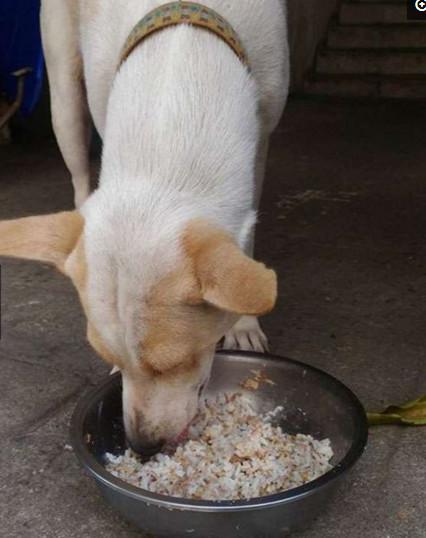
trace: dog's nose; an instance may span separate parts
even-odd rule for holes
[[[128,439],[129,444],[133,451],[145,458],[149,458],[160,452],[164,445],[164,441],[153,443],[147,443],[136,440]]]

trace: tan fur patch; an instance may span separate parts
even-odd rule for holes
[[[222,231],[215,228],[204,221],[198,220],[192,222],[187,228],[183,238],[183,244],[187,254],[192,261],[195,273],[200,283],[202,296],[204,300],[224,310],[241,315],[252,315],[261,316],[271,311],[275,304],[277,293],[277,281],[275,272],[245,255],[232,238]]]
[[[66,274],[70,277],[82,297],[87,298],[85,294],[87,281],[87,263],[85,253],[85,247],[84,236],[82,233],[77,243],[75,248],[66,261],[65,268]],[[86,304],[86,300],[84,300],[84,307]]]
[[[247,257],[227,234],[203,221],[198,220],[190,223],[183,234],[184,260],[181,267],[161,280],[153,289],[147,299],[145,326],[147,332],[141,350],[143,367],[151,369],[152,373],[183,372],[195,369],[198,357],[210,346],[215,345],[237,320],[239,315],[247,314],[260,315],[264,314],[273,308],[276,298],[276,274],[261,264]]]
[[[225,313],[206,303],[202,299],[198,281],[193,273],[190,260],[185,260],[181,267],[161,280],[152,290],[147,300],[145,326],[146,333],[141,350],[141,365],[145,368],[149,368],[153,374],[178,373],[189,372],[197,367],[199,358],[206,349],[215,345],[235,320]]]
[[[77,242],[82,232],[84,223],[83,219],[77,211],[69,211],[48,215],[29,217],[0,222],[0,255],[36,260],[55,264],[58,269],[63,271],[65,261]]]

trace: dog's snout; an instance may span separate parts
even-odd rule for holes
[[[160,452],[163,447],[165,443],[163,440],[153,443],[144,442],[143,440],[138,440],[129,438],[128,440],[129,444],[133,451],[145,458],[149,458]]]

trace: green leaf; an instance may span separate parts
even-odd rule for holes
[[[367,413],[368,421],[370,426],[392,424],[397,424],[413,426],[421,426],[426,425],[426,395],[416,400],[411,401],[399,406],[393,405],[389,406],[382,413]]]

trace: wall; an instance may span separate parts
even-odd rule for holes
[[[311,67],[313,63],[317,46],[325,36],[327,28],[330,18],[336,10],[340,0],[287,0],[288,19],[292,66],[292,90],[296,91],[301,88],[305,74]]]

